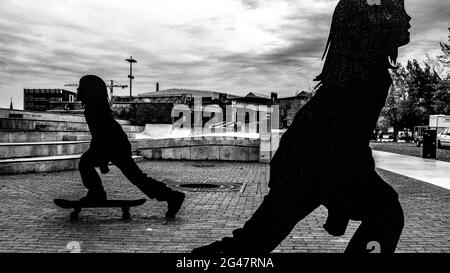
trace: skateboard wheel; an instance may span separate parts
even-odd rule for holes
[[[79,216],[77,212],[72,212],[70,215],[70,220],[75,221],[73,220],[78,220],[79,218]]]
[[[81,209],[79,208],[75,208],[73,212],[71,213],[70,218],[72,221],[80,219],[79,218],[79,214],[81,211]]]
[[[129,208],[122,208],[122,213],[123,211],[122,218],[125,220],[129,220],[131,219],[131,215],[129,211]]]

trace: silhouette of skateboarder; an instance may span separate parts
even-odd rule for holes
[[[155,180],[143,173],[132,158],[131,145],[126,134],[118,123],[113,117],[109,105],[106,85],[102,79],[96,76],[88,75],[80,79],[78,90],[78,98],[85,107],[84,114],[92,136],[92,138],[89,150],[83,154],[79,163],[79,169],[84,186],[88,189],[87,195],[80,200],[82,202],[93,203],[107,200],[107,196],[102,185],[102,181],[94,167],[100,167],[101,172],[105,173],[109,172],[108,164],[111,162],[120,169],[127,179],[137,187],[151,199],[156,199],[159,201],[166,201],[168,204],[168,209],[166,213],[166,218],[171,219],[175,217],[181,207],[185,197],[184,193],[172,190],[163,183]]]
[[[379,245],[382,253],[394,253],[404,225],[403,211],[398,199],[398,194],[377,174],[369,143],[392,82],[389,71],[394,68],[398,53],[398,48],[409,43],[410,18],[404,7],[404,0],[383,0],[379,1],[357,0],[340,0],[333,15],[329,39],[325,50],[326,58],[322,73],[316,78],[319,82],[317,94],[297,113],[292,125],[282,137],[277,151],[271,163],[269,192],[258,209],[243,227],[234,231],[232,236],[196,249],[192,253],[201,254],[224,253],[270,253],[286,238],[298,222],[322,205],[328,209],[328,218],[324,226],[325,230],[333,236],[343,236],[350,220],[362,221],[347,247],[346,253],[368,253],[374,245]]]

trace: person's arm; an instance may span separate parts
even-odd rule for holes
[[[105,147],[105,142],[104,138],[107,137],[105,133],[107,132],[107,122],[108,122],[104,116],[100,111],[95,111],[95,108],[91,109],[92,108],[87,108],[84,112],[85,116],[90,132],[92,136],[90,146],[91,151],[97,156],[100,160],[99,164],[100,170],[104,175],[110,171],[109,166],[109,160],[103,155],[108,147]]]

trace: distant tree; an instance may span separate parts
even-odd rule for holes
[[[440,43],[443,54],[443,55],[438,56],[438,59],[444,66],[449,67],[450,67],[450,43],[447,44],[448,43]],[[449,37],[449,42],[450,42],[450,35]],[[450,29],[449,27],[449,31],[450,33]]]
[[[394,128],[396,138],[397,136],[397,131],[404,128],[412,129],[415,126],[428,124],[430,115],[439,114],[450,115],[450,73],[447,72],[450,67],[450,44],[440,43],[443,55],[433,58],[428,55],[423,67],[420,66],[417,60],[408,61],[406,69],[402,66],[398,69],[391,72],[393,81],[393,85],[390,90],[378,124],[378,129],[383,129]]]
[[[429,117],[430,115],[435,114],[434,106],[434,101],[433,101],[437,85],[441,79],[433,69],[426,63],[424,69],[419,65],[418,61],[414,59],[413,61],[408,61],[407,69],[408,71],[408,78],[409,98],[411,103],[411,107],[414,107],[414,116],[410,116],[410,122],[414,122],[417,125],[424,125],[428,123]]]
[[[450,81],[448,80],[442,80],[440,83],[436,84],[436,90],[433,99],[433,108],[434,114],[439,114],[450,115]]]
[[[113,106],[112,108],[112,112],[114,117],[120,119],[128,120],[134,122],[136,122],[137,114],[137,105],[135,104],[129,104],[131,105],[123,106]]]
[[[438,114],[450,115],[450,73],[447,73],[441,76],[441,80],[435,85],[436,91],[433,98],[433,108],[435,113]],[[444,67],[450,68],[450,43],[445,43],[440,43],[443,54],[437,57],[437,58]],[[450,42],[450,35],[449,37],[449,42]],[[450,32],[450,27],[449,30]]]
[[[381,129],[385,129],[391,127],[394,129],[394,135],[397,139],[397,133],[403,129],[408,129],[412,130],[415,126],[428,124],[429,116],[444,111],[443,113],[448,110],[449,105],[445,103],[447,93],[438,91],[438,87],[441,83],[440,78],[434,70],[426,63],[423,69],[416,60],[408,62],[406,69],[401,65],[398,69],[391,72],[393,83],[388,95],[385,106],[382,111],[380,120],[377,126]]]
[[[378,129],[384,131],[385,131],[392,127],[394,129],[394,133],[395,141],[397,141],[398,131],[403,128],[408,127],[408,124],[405,124],[404,118],[409,115],[411,106],[409,102],[409,86],[407,82],[408,80],[408,73],[404,67],[400,65],[399,69],[391,71],[391,75],[393,80],[393,84],[390,89],[387,97],[385,106],[381,113],[381,117],[378,123]]]
[[[286,116],[287,125],[290,126],[294,120],[295,117],[298,111],[306,104],[304,101],[297,99],[295,100],[294,100],[287,105]]]
[[[385,116],[382,114],[379,119],[377,125],[376,130],[374,132],[374,137],[376,137],[378,133],[382,132],[386,132],[387,131],[391,128],[392,128],[389,120],[387,120]]]
[[[447,70],[443,63],[438,59],[438,57],[435,58],[431,57],[427,52],[426,56],[427,58],[424,62],[429,65],[431,70],[435,72],[440,78],[445,78],[448,74]]]

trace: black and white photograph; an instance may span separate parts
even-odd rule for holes
[[[283,255],[317,254],[354,255],[449,254],[450,245],[450,6],[447,0],[156,0],[0,0],[0,254],[56,254],[81,257],[85,254],[142,254],[177,255],[166,261],[168,269],[195,272],[227,270],[276,270]]]

